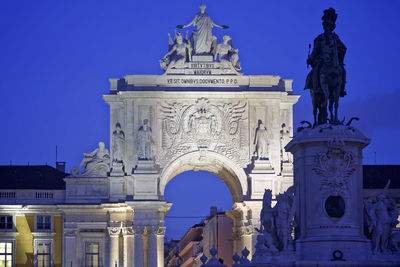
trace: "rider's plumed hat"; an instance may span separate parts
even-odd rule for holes
[[[330,23],[335,24],[336,20],[338,15],[336,14],[335,9],[331,8],[324,10],[324,13],[322,17],[322,20],[328,22],[332,22]]]

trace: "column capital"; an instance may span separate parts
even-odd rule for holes
[[[125,236],[130,236],[135,234],[135,229],[134,231],[133,227],[123,227],[122,230],[122,234]]]
[[[166,227],[162,227],[157,225],[150,225],[152,226],[147,226],[147,228],[148,234],[161,235],[165,235]]]
[[[139,225],[137,226],[133,226],[132,228],[135,234],[138,235],[142,235],[144,233],[145,227],[144,225]]]
[[[78,229],[72,229],[64,228],[64,236],[67,237],[76,237],[79,231]]]
[[[107,229],[110,237],[111,236],[117,236],[119,235],[121,231],[121,227],[107,227]]]

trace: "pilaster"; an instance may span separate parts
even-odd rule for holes
[[[123,255],[123,266],[129,267],[134,265],[134,259],[135,257],[134,252],[135,232],[132,227],[123,227],[122,229],[123,243],[123,250],[124,248]]]
[[[108,229],[110,243],[109,244],[109,266],[119,266],[119,236],[121,232],[121,228],[119,227],[110,227],[106,228]]]
[[[63,266],[77,266],[76,257],[76,241],[78,233],[78,229],[74,229],[64,228],[64,261]]]

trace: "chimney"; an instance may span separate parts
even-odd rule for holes
[[[62,172],[65,173],[66,166],[66,162],[56,162],[56,168],[57,170]]]
[[[217,207],[215,206],[211,206],[210,209],[210,217],[212,217],[216,215],[217,213]]]

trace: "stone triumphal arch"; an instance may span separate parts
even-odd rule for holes
[[[293,134],[293,106],[299,97],[292,94],[292,80],[282,79],[278,76],[262,75],[255,76],[242,74],[237,50],[233,49],[230,37],[225,35],[222,42],[218,44],[215,36],[210,43],[196,44],[200,39],[184,37],[177,31],[174,40],[170,39],[170,50],[159,62],[165,74],[159,75],[128,75],[122,78],[110,79],[110,91],[102,97],[110,107],[110,145],[109,152],[101,142],[98,148],[91,153],[86,154],[80,165],[72,170],[72,174],[65,179],[67,185],[66,196],[67,204],[60,207],[65,215],[64,227],[65,239],[65,265],[80,264],[82,244],[88,240],[98,240],[99,248],[104,254],[102,261],[112,267],[117,263],[125,266],[163,266],[164,218],[172,204],[164,201],[164,191],[168,182],[178,174],[188,170],[204,170],[214,174],[224,181],[232,194],[233,206],[227,213],[234,221],[234,249],[239,253],[244,247],[253,250],[264,190],[271,188],[273,195],[284,192],[293,182],[292,156],[283,149]],[[193,47],[210,49],[209,53],[196,53]],[[107,233],[101,232],[104,228],[108,229]]]

